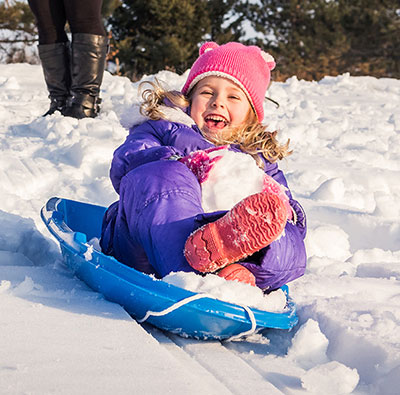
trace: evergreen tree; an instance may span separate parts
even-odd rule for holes
[[[164,69],[168,69],[179,72],[185,71],[198,55],[198,45],[210,29],[210,23],[207,11],[207,1],[203,0],[124,0],[122,5],[116,9],[109,20],[113,34],[119,45],[119,57],[121,61],[124,73],[136,80],[144,74],[152,74]]]
[[[342,32],[338,25],[339,17],[335,1],[313,0],[261,0],[260,4],[253,4],[248,7],[248,17],[251,21],[256,31],[264,34],[263,39],[257,39],[255,43],[259,45],[274,55],[277,61],[277,68],[274,74],[276,79],[284,79],[292,75],[296,75],[300,78],[317,79],[327,74],[337,67],[337,63],[346,47],[346,41]]]
[[[232,41],[239,41],[244,34],[243,26],[243,22],[245,18],[245,14],[242,1],[234,0],[209,0],[207,3],[207,9],[210,22],[210,40],[217,42],[219,44],[223,44]]]
[[[22,1],[5,0],[5,1],[0,3],[0,29],[5,29],[13,31],[23,31],[28,33],[34,36],[37,32],[35,25],[35,21],[33,16],[27,3]]]
[[[338,7],[342,10],[341,21],[342,27],[346,33],[349,44],[349,49],[343,58],[343,66],[348,69],[354,74],[364,74],[400,78],[400,4],[398,0],[356,0],[352,1],[338,0]]]
[[[272,0],[260,0],[257,4],[247,4],[247,15],[256,31],[264,34],[263,39],[254,40],[261,46],[275,55],[278,61],[277,74],[282,79],[294,75],[307,79],[319,79],[328,74],[333,75],[349,72],[354,75],[365,75],[386,76],[400,78],[399,66],[400,16],[398,0]]]
[[[122,0],[103,0],[102,5],[101,13],[104,18],[106,18],[110,17],[116,8],[120,6],[122,2]]]

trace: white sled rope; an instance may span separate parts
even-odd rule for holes
[[[154,311],[148,311],[143,318],[136,320],[140,323],[144,322],[151,316],[157,316],[157,317],[166,315],[175,310],[195,300],[206,298],[210,298],[215,299],[215,297],[211,295],[205,294],[195,294],[191,296],[180,301],[175,303],[169,307],[163,310],[158,312]],[[254,333],[256,329],[256,322],[253,311],[249,307],[244,305],[240,305],[247,313],[251,322],[251,327],[249,330],[242,332],[227,339],[228,340],[233,340],[238,339],[245,336],[248,336]]]

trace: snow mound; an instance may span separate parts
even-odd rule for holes
[[[313,394],[336,395],[343,395],[352,393],[359,381],[359,376],[356,369],[351,369],[344,365],[336,361],[331,361],[331,362],[317,366],[311,369],[302,376],[302,385],[304,389]]]
[[[288,354],[288,358],[294,358],[303,368],[308,369],[322,363],[329,362],[326,353],[329,342],[325,335],[321,332],[317,321],[309,319],[297,332],[293,339],[292,346]]]

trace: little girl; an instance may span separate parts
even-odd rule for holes
[[[293,199],[284,176],[275,162],[289,154],[287,145],[279,145],[273,133],[268,132],[261,123],[264,116],[263,103],[270,78],[270,72],[275,66],[274,58],[255,46],[247,46],[234,42],[219,46],[211,41],[200,47],[200,56],[193,65],[181,92],[167,91],[154,84],[143,93],[144,101],[140,110],[149,119],[131,128],[125,142],[115,151],[110,172],[111,181],[120,198],[106,212],[103,222],[101,245],[103,252],[113,256],[121,262],[138,270],[161,278],[173,271],[194,271],[198,273],[215,273],[229,280],[236,280],[255,285],[266,291],[271,291],[304,274],[306,259],[304,241],[306,230],[305,214],[298,202]],[[219,157],[219,151],[228,146],[229,150],[250,154],[265,173],[263,190],[245,198],[228,211],[204,212],[202,205],[202,186]]]

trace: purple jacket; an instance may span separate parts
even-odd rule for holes
[[[189,234],[199,227],[222,216],[225,212],[204,213],[201,204],[201,189],[197,180],[187,167],[179,162],[167,160],[173,155],[184,156],[194,151],[214,147],[202,136],[198,126],[164,120],[154,121],[150,120],[131,128],[125,142],[115,151],[110,172],[111,181],[121,199],[110,207],[104,217],[101,244],[104,253],[115,256],[118,260],[141,271],[162,277],[172,271],[194,271],[188,264],[183,255],[184,244]],[[306,259],[304,240],[306,232],[306,221],[304,212],[299,203],[293,199],[288,188],[287,193],[290,199],[290,203],[296,215],[295,222],[288,222],[283,236],[265,248],[241,262],[255,275],[257,285],[263,289],[274,289],[304,274]],[[276,164],[265,161],[265,172],[287,188],[286,179]]]

